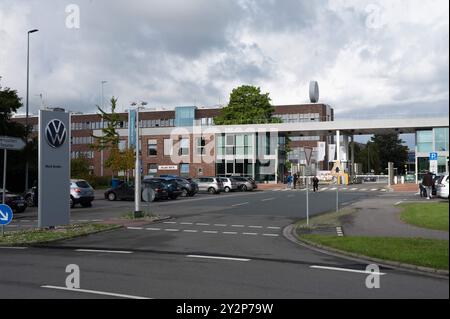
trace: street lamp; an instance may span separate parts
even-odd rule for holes
[[[38,31],[38,29],[32,29],[34,30],[29,30],[27,33],[27,75],[26,96],[26,117],[25,121],[26,129],[26,140],[28,143],[28,127],[29,107],[29,46],[30,34]],[[28,160],[26,157],[25,178],[25,191],[27,191],[28,187]]]
[[[140,155],[139,157],[140,149],[140,140],[139,117],[139,110],[144,108],[144,106],[148,104],[146,102],[142,102],[138,103],[134,102],[130,105],[136,108],[136,121],[135,125],[136,129],[136,138],[135,149],[136,153],[135,158],[136,156],[135,167],[135,216],[141,212],[140,206],[141,198],[141,174]]]
[[[104,176],[104,153],[103,148],[100,152],[100,163],[101,161],[100,174],[102,176]],[[103,81],[105,80],[101,81],[101,107],[103,111],[104,107],[103,102],[104,100],[104,84],[108,82],[107,81]],[[103,117],[102,115],[101,123],[101,127],[103,130],[104,126],[104,122]]]

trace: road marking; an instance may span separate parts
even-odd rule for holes
[[[8,249],[19,250],[23,250],[28,248],[26,247],[1,247],[0,245],[0,249]]]
[[[201,226],[208,226],[211,224],[207,223],[196,223],[196,225]]]
[[[366,190],[368,189],[365,188],[361,189],[361,191],[368,191]]]
[[[396,206],[402,203],[403,203],[403,201],[399,201],[394,204]]]
[[[371,189],[371,191],[377,191],[379,189]]]
[[[114,293],[100,291],[81,289],[77,288],[77,289],[73,288],[61,287],[48,285],[44,285],[40,287],[42,288],[53,289],[69,291],[81,293],[86,293],[110,296],[122,298],[135,299],[150,299],[152,298],[138,296],[122,294]]]
[[[199,232],[196,230],[183,230],[183,232],[194,233]]]
[[[127,227],[127,229],[134,230],[141,230],[144,228],[142,227]]]
[[[246,227],[243,225],[231,225],[231,227]]]
[[[278,234],[274,234],[266,233],[267,234],[262,234],[263,236],[267,236],[278,237],[279,235]]]
[[[187,255],[187,257],[192,258],[197,258],[214,259],[225,260],[238,261],[247,262],[251,260],[252,259],[236,258],[226,257],[212,256],[194,255]]]
[[[382,273],[374,272],[363,270],[358,270],[342,268],[333,267],[317,266],[310,266],[310,268],[318,269],[331,270],[347,272],[361,273],[365,274],[380,275],[384,275],[387,273]]]
[[[130,251],[120,251],[104,250],[86,249],[77,249],[74,251],[80,252],[84,252],[101,253],[109,253],[126,254],[132,254],[132,252]]]
[[[90,220],[86,220],[84,219],[82,220],[76,220],[74,221],[83,222],[87,222]]]
[[[164,231],[173,232],[177,232],[181,230],[177,229],[164,229]]]
[[[330,189],[327,187],[325,187],[321,189],[324,191]]]
[[[280,227],[270,226],[266,228],[270,229],[280,229]]]
[[[179,224],[186,225],[191,225],[194,223],[190,222],[182,222]]]
[[[338,188],[334,187],[332,188],[329,189],[331,190],[336,190]]]
[[[253,233],[245,232],[241,234],[246,235],[253,235],[254,236],[259,235],[257,233]]]
[[[349,190],[353,191],[357,190],[357,188],[352,188]]]
[[[249,204],[249,202],[244,202],[246,203],[242,203],[231,205],[233,207],[241,206]]]
[[[263,228],[263,226],[247,226],[250,228]]]
[[[273,198],[268,198],[260,200],[262,201],[270,201],[276,199],[272,197]]]
[[[20,222],[30,222],[30,220],[20,220]]]
[[[336,227],[336,231],[338,236],[340,237],[344,237],[343,236],[342,228],[340,227]]]
[[[236,232],[232,232],[226,231],[221,233],[226,234],[233,234],[234,235],[238,233]]]
[[[101,219],[95,219],[91,221],[95,222],[99,222],[104,220]]]
[[[343,190],[347,190],[349,188],[346,187],[344,188],[343,189]]]
[[[176,222],[162,222],[165,224],[176,224]]]
[[[214,224],[214,226],[222,227],[226,227],[228,225],[224,224]]]
[[[219,232],[217,231],[211,231],[205,230],[207,231],[201,231],[204,233],[216,234]]]
[[[162,229],[160,228],[146,228],[146,230],[154,231],[158,231]]]

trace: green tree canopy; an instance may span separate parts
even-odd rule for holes
[[[260,89],[261,88],[247,85],[243,85],[232,90],[228,105],[222,109],[220,115],[214,119],[214,124],[219,125],[246,124],[269,123],[278,123],[282,121],[277,118],[273,118],[272,115],[274,111],[274,107],[271,104],[271,100],[268,93],[262,94]]]
[[[9,88],[4,88],[0,87],[0,135],[19,137],[23,138],[26,136],[26,132],[25,127],[21,124],[10,120],[12,116],[22,105],[21,99],[18,95],[16,90],[12,90]]]
[[[89,176],[90,170],[89,168],[90,164],[88,159],[84,156],[80,156],[79,158],[73,159],[71,161],[71,178],[76,178],[85,179]]]

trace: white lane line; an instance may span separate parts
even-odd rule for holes
[[[325,187],[321,189],[324,191],[330,189],[327,187]]]
[[[243,225],[231,225],[231,227],[240,227],[241,228],[246,226]]]
[[[334,187],[332,188],[329,189],[331,190],[336,190],[338,188]]]
[[[95,219],[91,221],[95,222],[99,222],[104,220],[101,219]]]
[[[76,220],[74,221],[83,222],[87,222],[90,220],[81,219],[83,220]]]
[[[132,254],[132,252],[130,251],[118,251],[104,250],[86,249],[75,249],[75,251],[80,252],[84,252],[101,253],[109,253],[126,254]]]
[[[171,232],[177,232],[181,230],[177,229],[164,229],[164,231]]]
[[[194,223],[190,222],[182,222],[179,224],[184,225],[191,225]]]
[[[127,227],[127,229],[132,230],[141,230],[144,228],[142,227]]]
[[[371,191],[377,191],[379,189],[371,189]]]
[[[272,197],[273,198],[268,198],[260,200],[264,202],[265,201],[270,201],[276,199]]]
[[[274,234],[266,233],[261,235],[266,236],[277,237],[280,235],[276,234]]]
[[[0,245],[0,249],[8,249],[19,250],[23,250],[28,248],[26,247],[10,247],[6,246],[2,247]]]
[[[233,207],[241,206],[249,204],[249,202],[245,202],[243,203],[242,203],[231,205]]]
[[[396,206],[402,203],[403,203],[403,201],[399,201],[394,204]]]
[[[146,230],[155,231],[159,231],[162,229],[160,228],[146,228]]]
[[[183,230],[183,232],[193,233],[197,233],[199,231],[197,230]]]
[[[214,224],[214,226],[221,227],[225,227],[228,225],[224,224]]]
[[[238,233],[236,232],[232,232],[226,231],[221,233],[226,234],[230,234],[235,235]]]
[[[358,270],[342,268],[333,267],[317,266],[310,266],[310,268],[318,269],[331,270],[347,272],[361,273],[366,274],[380,275],[384,275],[387,273],[382,273],[374,272],[363,270]]]
[[[217,231],[211,231],[205,230],[207,231],[202,231],[203,233],[216,234],[219,232]]]
[[[152,298],[138,296],[122,294],[114,293],[100,291],[81,289],[77,288],[77,289],[73,288],[61,287],[48,285],[44,285],[40,287],[42,288],[53,289],[69,291],[81,293],[87,293],[101,295],[117,297],[121,298],[136,299],[150,299]]]
[[[196,225],[201,226],[208,226],[211,224],[207,223],[196,223]]]
[[[165,224],[176,224],[176,222],[162,222]]]
[[[257,233],[253,233],[245,232],[241,234],[246,235],[253,235],[254,236],[259,235]]]
[[[347,190],[349,188],[346,187],[344,188],[343,189],[343,190]]]
[[[353,191],[357,190],[357,188],[352,188],[349,190]]]
[[[270,229],[280,229],[280,227],[270,226],[266,228]]]
[[[256,228],[260,229],[264,227],[262,226],[247,226],[250,228]]]
[[[367,191],[369,189],[364,188],[362,189],[359,190],[361,191]]]
[[[252,259],[236,258],[226,257],[212,256],[194,255],[188,255],[185,257],[194,258],[199,258],[212,259],[225,260],[238,261],[247,262],[251,260]]]
[[[382,189],[379,191],[383,192],[386,192],[386,189]]]

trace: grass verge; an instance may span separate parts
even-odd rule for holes
[[[342,225],[341,219],[347,216],[349,216],[357,212],[359,209],[351,208],[345,208],[337,212],[330,212],[310,217],[309,222],[310,226],[308,228],[306,225],[306,219],[299,220],[295,225],[296,228],[309,229],[314,229],[320,227],[334,227]]]
[[[312,242],[337,249],[370,257],[409,264],[437,269],[445,270],[449,270],[449,242],[445,240],[414,238],[373,237],[343,237],[309,234],[300,237]]]
[[[439,202],[437,203],[416,203],[400,204],[403,210],[400,216],[401,220],[409,224],[424,228],[436,230],[449,231],[449,202]]]
[[[116,229],[122,227],[118,225],[98,224],[81,224],[79,225],[74,225],[59,227],[51,230],[45,229],[33,229],[27,230],[6,232],[4,237],[0,236],[0,246],[12,246],[27,245],[50,242],[53,241],[73,238],[99,232]]]
[[[137,214],[134,213],[136,212],[129,212],[122,214],[120,218],[122,219],[133,220],[153,220],[158,218],[158,216],[152,213],[146,212],[141,212]]]

